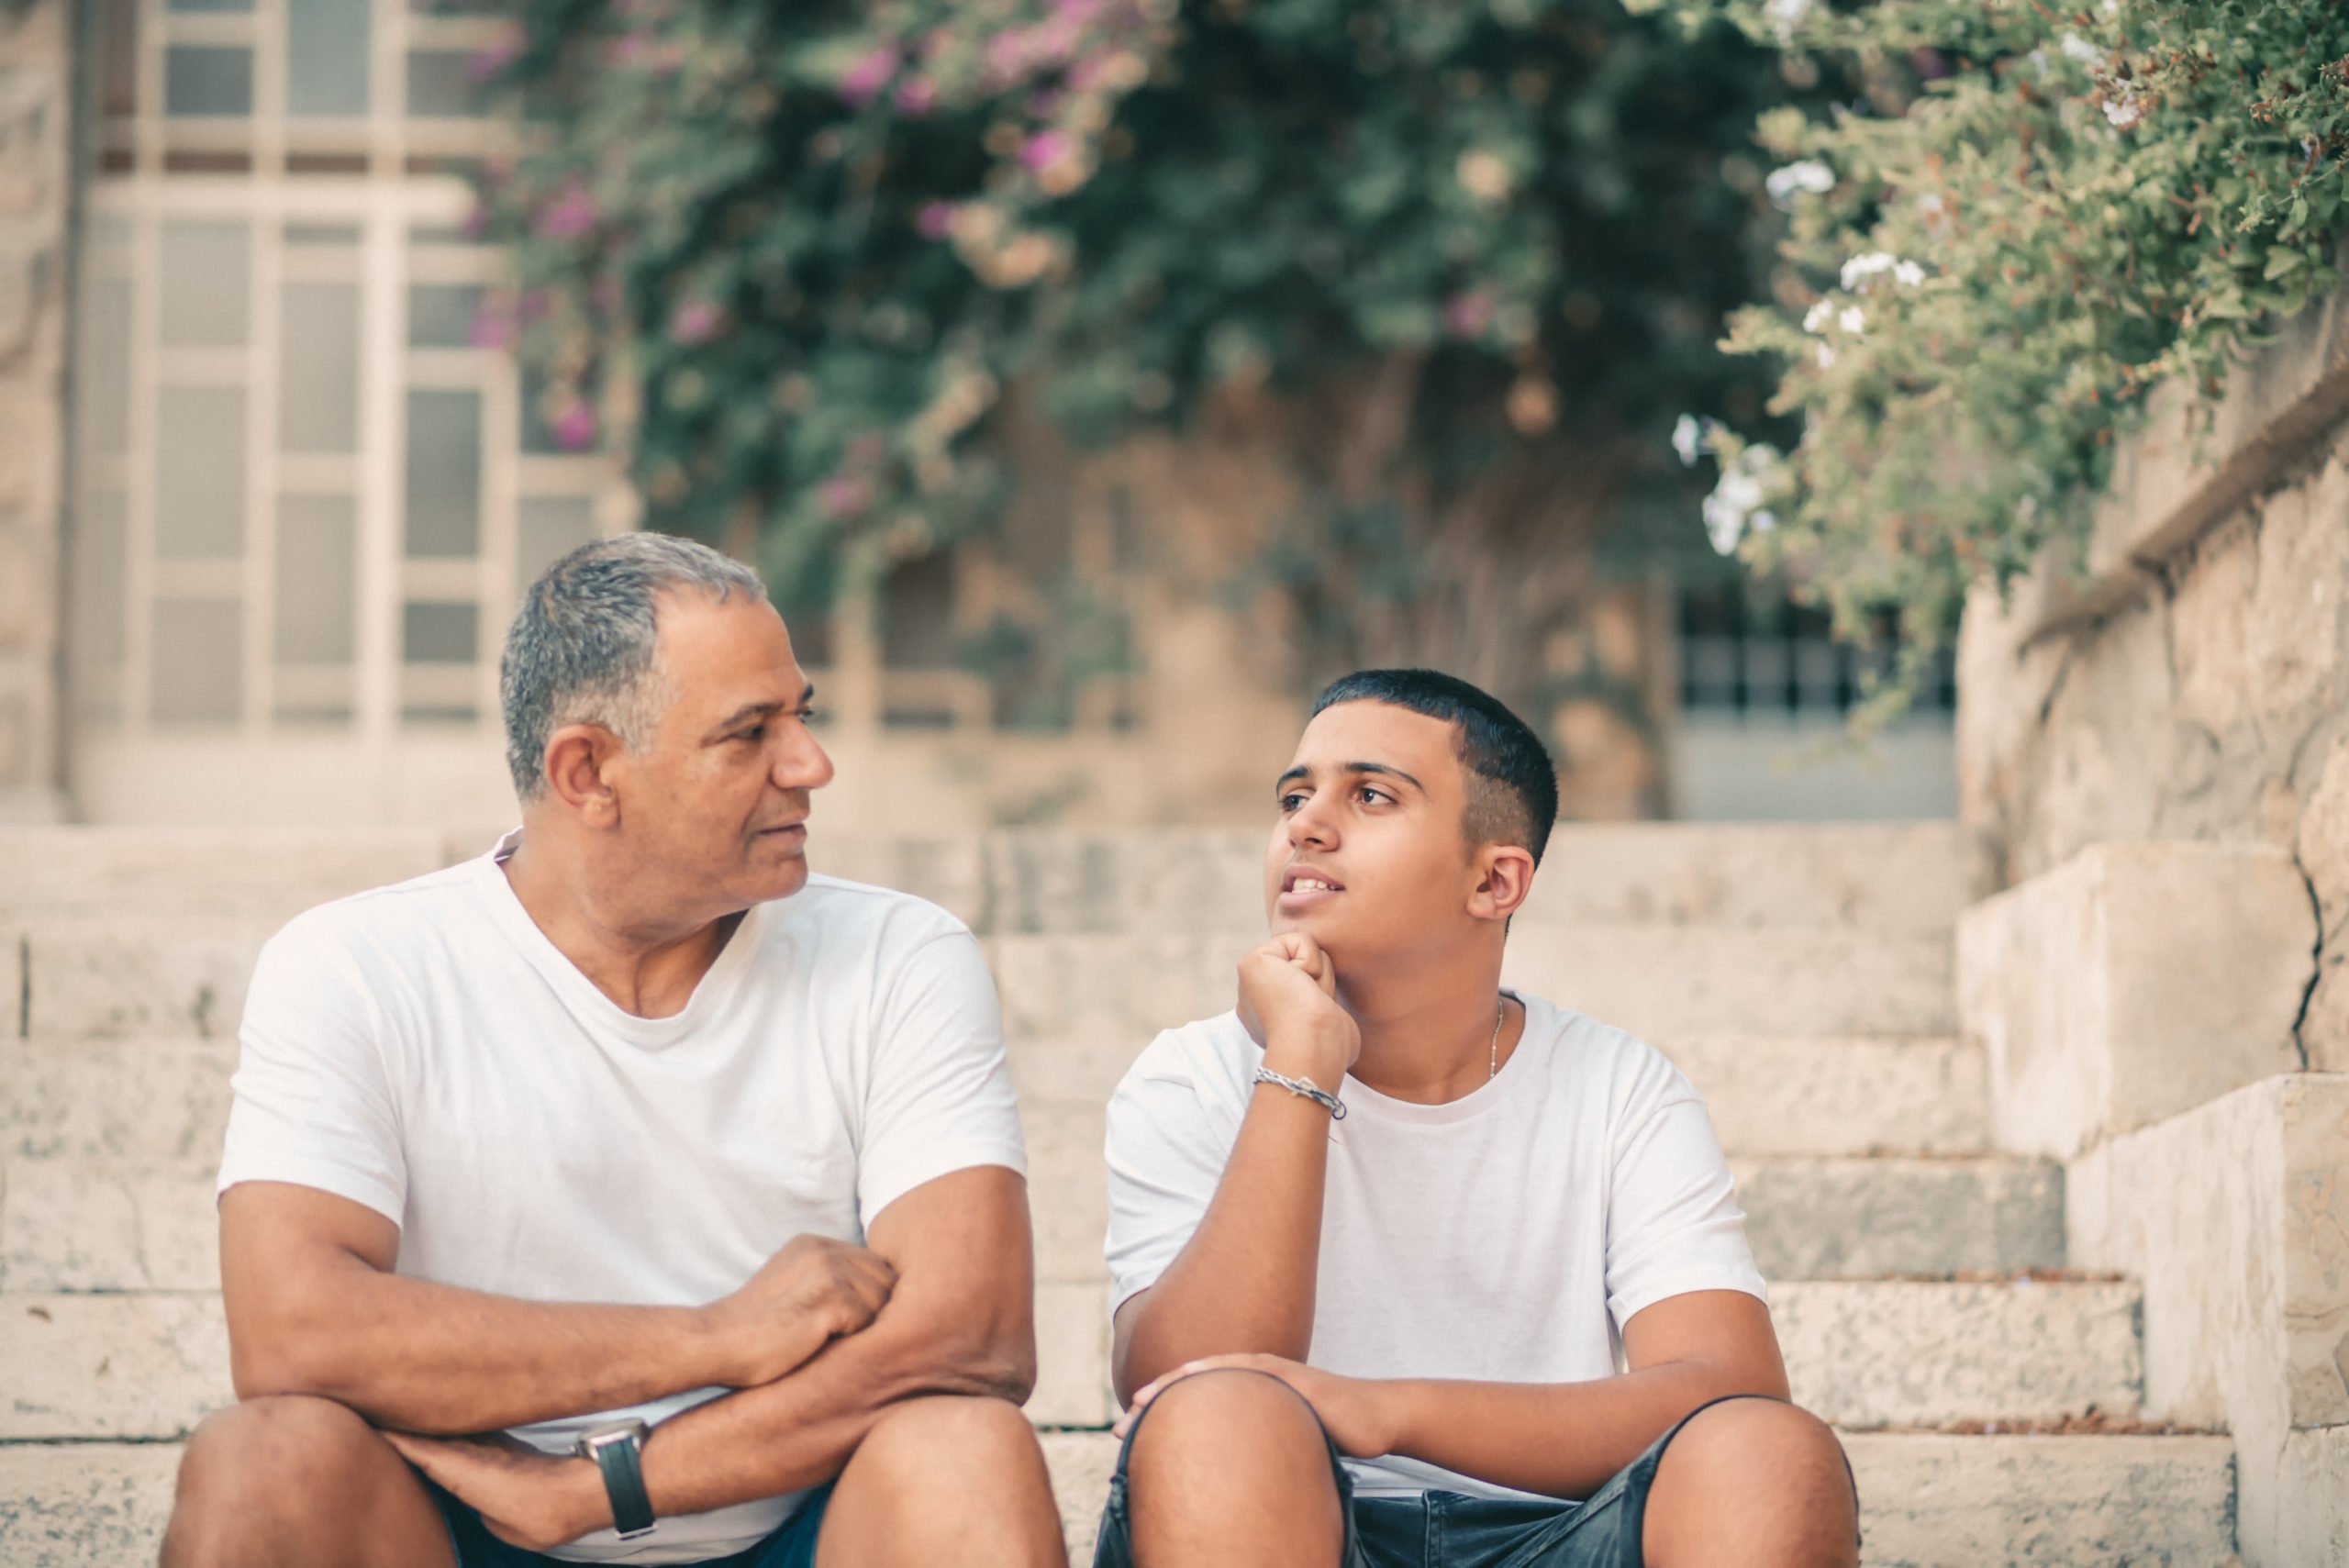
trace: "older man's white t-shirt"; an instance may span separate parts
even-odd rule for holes
[[[749,910],[681,1013],[654,1020],[631,1016],[597,990],[544,936],[515,896],[497,861],[512,838],[490,856],[309,911],[266,945],[250,987],[219,1189],[255,1180],[303,1184],[361,1203],[399,1225],[398,1273],[518,1298],[644,1305],[704,1305],[734,1291],[790,1239],[806,1232],[860,1243],[875,1215],[923,1183],[974,1165],[1024,1166],[996,993],[976,940],[954,917],[918,898],[818,875],[796,895]],[[574,1562],[686,1562],[739,1551],[782,1525],[800,1499],[792,1495],[668,1520],[639,1542],[599,1532],[554,1554]],[[515,1435],[560,1452],[584,1425],[626,1414],[653,1421],[724,1392],[708,1388],[635,1408],[534,1425]]]
[[[1595,1381],[1620,1370],[1621,1326],[1648,1306],[1687,1292],[1731,1289],[1767,1299],[1748,1247],[1727,1166],[1700,1096],[1660,1054],[1630,1035],[1529,996],[1521,1041],[1496,1077],[1460,1100],[1435,1106],[1397,1101],[1349,1078],[1341,1090],[1348,1115],[1331,1125],[1310,1363],[1344,1375],[1538,1383]],[[1107,1250],[1117,1307],[1153,1284],[1186,1246],[1213,1197],[1252,1095],[1263,1052],[1231,1013],[1162,1033],[1130,1070],[1109,1105],[1107,1142],[1111,1214]],[[1493,1496],[1523,1496],[1414,1460],[1348,1461],[1358,1496],[1406,1496],[1435,1488]]]

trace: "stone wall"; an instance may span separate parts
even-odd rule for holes
[[[2198,431],[2181,408],[2169,407],[2127,454],[2081,560],[2051,562],[2003,603],[1985,593],[1969,611],[1962,640],[1958,740],[1962,818],[1983,837],[2006,884],[2060,866],[2091,845],[2151,839],[2269,843],[2295,855],[2321,918],[2321,973],[2297,1034],[2307,1066],[2349,1070],[2349,291],[2296,321],[2238,375],[2211,426]]]
[[[59,607],[63,480],[63,407],[71,161],[71,8],[63,0],[0,2],[0,819],[48,818],[59,815]]]

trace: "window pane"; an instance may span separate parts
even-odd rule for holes
[[[477,553],[480,524],[481,394],[470,391],[419,389],[408,393],[406,473],[406,553],[409,557],[469,556]]]
[[[243,549],[246,478],[245,449],[246,397],[241,388],[163,387],[158,397],[154,544],[159,556],[168,559],[237,557]]]
[[[519,505],[517,571],[517,584],[526,586],[535,582],[558,558],[597,537],[592,502],[585,497],[525,497]]]
[[[239,117],[250,114],[252,104],[252,51],[239,48],[174,46],[165,50],[166,113],[176,117]]]
[[[240,223],[170,222],[161,234],[161,342],[167,347],[239,347],[247,342],[249,325],[250,230]]]
[[[484,298],[484,290],[477,285],[418,284],[410,288],[408,342],[414,348],[462,348],[472,346],[473,323]]]
[[[287,12],[287,103],[289,114],[297,117],[363,116],[370,108],[370,0],[294,0]]]
[[[350,663],[354,657],[356,537],[355,505],[351,497],[338,495],[288,495],[281,498],[276,557],[275,659],[281,663]]]
[[[280,450],[289,452],[347,453],[356,451],[359,413],[360,299],[356,284],[295,282],[285,284],[281,356],[282,395],[280,408]]]
[[[82,321],[87,361],[86,378],[80,404],[90,450],[106,456],[127,452],[129,395],[131,287],[126,279],[100,278],[92,283],[89,304]]]
[[[179,13],[239,13],[252,11],[254,0],[168,0],[167,10]],[[313,0],[301,0],[302,4],[311,4]]]
[[[483,90],[474,78],[472,53],[462,50],[414,50],[407,56],[407,113],[418,117],[473,117],[484,113]]]
[[[73,628],[77,653],[83,664],[111,667],[121,664],[125,653],[127,501],[120,492],[104,491],[90,494],[79,517],[72,557],[74,584]]]
[[[472,604],[413,601],[403,606],[403,662],[409,664],[447,663],[470,663],[477,657],[479,612]]]
[[[151,715],[157,722],[234,723],[241,714],[241,606],[232,600],[161,601],[154,604],[152,668],[150,673]]]

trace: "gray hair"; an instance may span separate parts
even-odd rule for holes
[[[724,602],[738,591],[756,601],[765,598],[765,586],[752,569],[704,544],[667,535],[640,531],[600,539],[573,550],[552,564],[528,590],[507,633],[499,673],[508,763],[518,795],[527,804],[545,792],[544,754],[551,735],[563,726],[588,721],[608,728],[631,753],[647,744],[674,693],[657,666],[657,599],[665,593],[694,589]]]

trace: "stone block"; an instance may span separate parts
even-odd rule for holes
[[[2274,1540],[2263,1564],[2349,1563],[2349,1425],[2293,1432],[2286,1439],[2275,1490],[2278,1500]]]
[[[1119,1451],[1119,1441],[1104,1431],[1044,1431],[1040,1436],[1061,1514],[1070,1563],[1079,1565],[1091,1563]]]
[[[10,1369],[6,1401],[0,1404],[0,1442],[64,1439],[162,1440],[183,1438],[206,1413],[232,1400],[227,1333],[218,1296],[200,1294],[102,1296],[0,1293],[0,1363]]]
[[[428,873],[459,859],[433,830],[393,828],[337,829],[116,827],[0,828],[0,864],[17,870],[0,884],[0,919],[35,925],[50,917],[144,918],[164,913],[176,919],[233,917],[273,927],[318,904]],[[490,840],[464,852],[479,854]]]
[[[19,1293],[178,1291],[203,1292],[219,1288],[214,1162],[161,1163],[116,1159],[18,1159],[0,1162],[0,1289]]]
[[[0,1539],[9,1568],[117,1568],[155,1562],[171,1508],[181,1446],[169,1443],[80,1442],[68,1444],[0,1444]]]
[[[1531,926],[1518,928],[1508,942],[1503,973],[1508,984],[1652,1040],[1730,1032],[1782,1035],[1948,1035],[1955,1030],[1951,998],[1951,944],[1946,936],[1894,932],[1704,927]]]
[[[1565,823],[1554,829],[1519,925],[1630,923],[1827,928],[1917,933],[1946,932],[1980,885],[1982,870],[1972,842],[1952,823],[1847,824]]]
[[[2253,1081],[2301,1065],[2293,1030],[2313,972],[2316,926],[2305,884],[2288,854],[2264,845],[2133,841],[2099,846],[1969,910],[1958,930],[1960,1006],[1966,1037],[1982,1044],[1988,1065],[1994,1139],[2005,1150],[2066,1157],[2090,1143],[2172,1116]]]
[[[36,1039],[0,1042],[0,1155],[18,1159],[125,1159],[143,1162],[217,1163],[224,1139],[237,1047],[231,1039],[96,1040]]]
[[[818,801],[807,856],[814,872],[908,893],[940,905],[976,932],[985,933],[993,923],[983,840],[973,835],[952,838],[901,838],[834,837],[825,830],[821,800]]]
[[[1016,1047],[1028,1040],[1107,1040],[1137,1051],[1167,1027],[1228,1011],[1235,1004],[1237,962],[1249,951],[1250,940],[1242,936],[1114,934],[995,936],[985,942],[1003,1001],[1007,1035]]]
[[[985,841],[987,876],[993,897],[994,930],[1002,933],[1108,932],[1253,934],[1265,929],[1263,880],[1268,830],[1082,833],[1056,830],[1008,830],[989,835]]]
[[[1733,1154],[1854,1155],[1881,1151],[1921,1155],[1977,1153],[1988,1147],[1988,1115],[1984,1060],[1978,1046],[1941,1037],[1831,1039],[1740,1035],[1698,1035],[1653,1040],[1704,1095],[1722,1146]]]
[[[1110,1385],[1108,1290],[1105,1283],[1039,1284],[1036,1299],[1036,1328],[1040,1377],[1025,1409],[1031,1421],[1042,1427],[1102,1427],[1115,1418],[1115,1398]]]
[[[1021,1111],[1029,1160],[1029,1190],[1034,1230],[1037,1278],[1043,1282],[1100,1282],[1105,1276],[1105,1245],[1108,1219],[1104,1145],[1106,1107],[1101,1101],[1024,1101]]]
[[[276,927],[228,917],[178,922],[160,917],[114,919],[77,917],[43,921],[22,931],[27,947],[26,1018],[29,1036],[50,1039],[123,1039],[144,1035],[233,1036],[240,1020],[247,986],[262,944]]]
[[[1876,1568],[2236,1568],[2232,1513],[2232,1463],[2226,1438],[2199,1436],[2055,1436],[1858,1433],[1844,1436],[1862,1502],[1863,1564]]]
[[[2121,1270],[2143,1280],[2147,1409],[2162,1418],[2232,1428],[2241,1454],[2241,1523],[2246,1557],[2258,1563],[2292,1562],[2278,1547],[2295,1496],[2278,1483],[2280,1459],[2294,1431],[2349,1425],[2349,1076],[2296,1073],[2269,1080],[2096,1149],[2071,1164],[2067,1176],[2068,1245],[2076,1266]]]
[[[2323,1071],[2349,1071],[2349,736],[2334,740],[2297,826],[2297,859],[2317,898],[2322,933],[2317,983],[2302,1022],[2300,1036],[2310,1067]]]
[[[1023,1103],[1034,1099],[1089,1101],[1105,1105],[1138,1055],[1155,1036],[1155,1027],[1148,1034],[1130,1029],[1102,1030],[1080,1035],[1052,1037],[1030,1033],[1018,1034],[1008,1042],[1014,1085]]]
[[[1854,1279],[1951,1273],[2019,1273],[2063,1267],[2065,1243],[2062,1170],[2050,1162],[2011,1160],[1933,1160],[1881,1158],[1752,1158],[1732,1162],[1757,1267],[1771,1280]]]
[[[1930,1426],[1961,1422],[2043,1420],[2094,1412],[2127,1418],[2138,1408],[2142,1376],[2136,1318],[2140,1296],[2134,1284],[2075,1281],[2049,1282],[2026,1278],[2005,1282],[1797,1282],[1773,1287],[1772,1308],[1796,1401],[1837,1425],[1860,1428]]]

